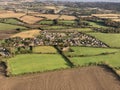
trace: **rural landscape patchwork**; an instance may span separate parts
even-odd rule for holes
[[[92,2],[92,0],[89,2],[75,1],[77,2],[61,0],[0,0],[0,90],[120,90],[120,2]]]

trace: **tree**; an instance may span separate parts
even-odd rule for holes
[[[54,19],[53,21],[53,25],[57,25],[58,23],[58,19]]]

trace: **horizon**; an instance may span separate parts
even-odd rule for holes
[[[63,1],[67,2],[65,1],[70,2],[118,2],[119,4],[120,0],[113,0],[115,1],[111,0],[36,0],[39,1]]]

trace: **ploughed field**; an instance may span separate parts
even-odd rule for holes
[[[101,67],[95,66],[91,66],[89,67],[77,68],[65,70],[50,72],[43,73],[39,74],[34,74],[22,76],[16,77],[4,78],[0,78],[1,82],[0,83],[0,90],[119,90],[120,88],[120,82],[115,74],[111,72],[111,70],[106,68],[102,66]]]
[[[17,33],[19,33],[15,30],[1,30],[0,33],[0,40],[2,40],[6,38],[8,38],[13,35]]]

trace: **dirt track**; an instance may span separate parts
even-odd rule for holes
[[[26,75],[17,77],[5,78],[1,78],[0,81],[0,90],[120,90],[120,82],[116,76],[114,75],[116,74],[111,73],[110,70],[103,68],[105,67],[100,67],[93,66],[85,68],[80,68],[65,70],[50,72],[40,74]]]

